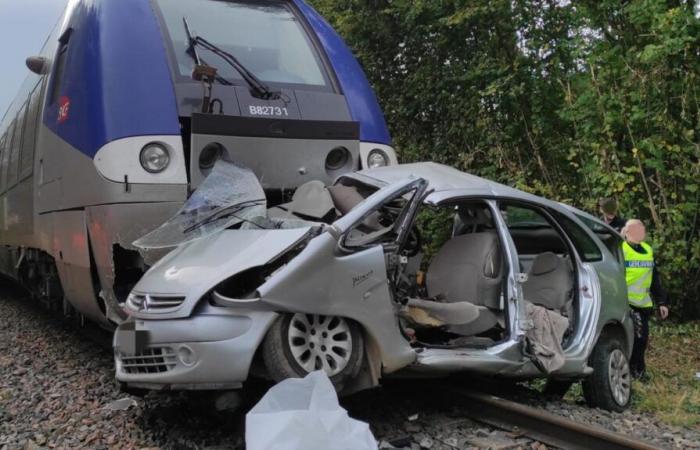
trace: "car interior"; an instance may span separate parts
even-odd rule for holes
[[[421,266],[426,271],[417,278],[419,296],[407,298],[406,328],[409,334],[419,345],[449,347],[477,346],[481,347],[495,344],[507,337],[507,310],[504,302],[505,276],[508,270],[507,262],[491,211],[485,202],[472,201],[440,208],[424,208],[425,215],[416,221],[416,227],[427,226],[434,236],[441,236],[434,224],[442,222],[440,226],[452,230],[439,242],[423,243],[427,251],[422,256]],[[519,272],[528,275],[523,285],[524,300],[569,318],[569,329],[565,336],[570,335],[574,324],[574,271],[568,246],[560,233],[541,212],[534,208],[512,204],[501,204],[499,208],[518,253]],[[452,216],[451,224],[445,220],[430,220],[429,216],[446,216]]]
[[[386,243],[387,253],[398,252],[397,258],[387,258],[388,276],[394,287],[394,299],[400,312],[400,321],[404,334],[415,346],[445,348],[469,347],[484,348],[502,341],[508,337],[505,301],[506,275],[509,269],[503,246],[490,208],[484,200],[472,200],[437,207],[423,206],[404,245],[399,248],[392,246],[397,235],[391,233],[394,223],[411,198],[410,193],[389,201],[347,234],[343,247],[350,250]],[[524,300],[569,318],[569,328],[563,341],[574,330],[575,286],[574,268],[569,248],[561,233],[546,215],[535,207],[513,203],[501,203],[499,209],[518,253],[519,272],[528,276],[522,287]],[[326,188],[319,182],[312,182],[299,188],[290,202],[270,210],[270,215],[278,217],[293,216],[299,219],[329,223],[346,214],[377,189],[346,179],[343,183]]]
[[[412,270],[411,266],[420,268],[415,277],[407,277],[415,283],[410,296],[406,299],[406,310],[403,315],[405,331],[416,345],[434,347],[461,347],[466,346],[485,347],[507,338],[506,317],[503,296],[507,266],[501,242],[488,206],[483,202],[477,201],[440,207],[424,207],[415,224],[418,234],[430,236],[430,240],[422,243],[422,251],[413,258],[420,260],[406,266],[406,270]]]

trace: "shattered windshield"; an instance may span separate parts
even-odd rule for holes
[[[269,229],[295,227],[293,223],[282,224],[267,218],[267,204],[265,194],[256,176],[251,170],[223,160],[219,160],[208,176],[180,210],[163,225],[134,242],[134,246],[144,249],[164,248],[178,245],[201,238],[238,224],[251,228]]]

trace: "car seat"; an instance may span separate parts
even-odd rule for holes
[[[542,306],[560,313],[565,312],[568,308],[573,288],[573,282],[571,274],[571,270],[566,261],[553,252],[545,252],[538,255],[534,260],[528,274],[528,279],[523,285],[523,291],[524,299],[534,304]]]
[[[500,305],[501,287],[503,277],[502,258],[498,235],[494,232],[470,233],[454,237],[444,244],[432,261],[426,275],[426,286],[430,297],[436,299],[444,299],[444,301],[413,299],[408,300],[408,308],[417,308],[436,320],[429,324],[434,325],[440,322],[447,327],[447,331],[466,336],[476,335],[488,330],[498,324],[498,317],[491,309],[498,309]]]

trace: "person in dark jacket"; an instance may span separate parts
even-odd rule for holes
[[[654,312],[655,304],[658,308],[661,319],[665,320],[669,315],[668,296],[661,283],[652,247],[645,242],[646,232],[644,224],[640,220],[632,219],[627,222],[622,229],[621,233],[625,240],[622,245],[625,263],[626,279],[628,290],[628,299],[631,309],[634,326],[634,343],[630,363],[630,367],[633,378],[643,380],[647,379],[645,360],[645,355],[649,340],[649,321]]]
[[[620,232],[625,225],[626,224],[626,220],[618,215],[618,206],[616,200],[612,198],[602,198],[599,202],[599,206],[602,218],[605,222],[617,231]]]

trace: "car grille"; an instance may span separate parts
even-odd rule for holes
[[[118,355],[123,371],[128,374],[139,374],[162,373],[172,370],[176,365],[176,356],[174,350],[169,347],[151,347],[136,355],[128,355],[121,353]]]
[[[156,313],[161,312],[168,312],[176,309],[182,305],[185,300],[185,296],[175,295],[155,295],[147,294],[131,293],[126,302],[128,307],[136,311],[140,311]]]

